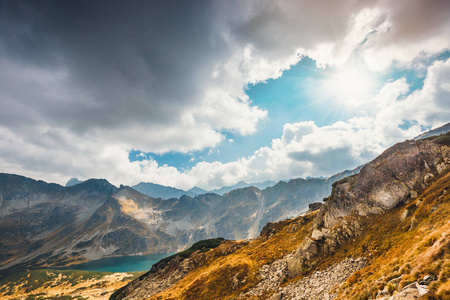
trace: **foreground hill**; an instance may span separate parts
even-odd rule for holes
[[[390,148],[362,169],[359,174],[348,177],[335,183],[331,195],[319,209],[296,218],[266,225],[255,240],[225,241],[212,250],[194,252],[188,257],[181,255],[158,263],[146,274],[114,293],[111,299],[349,299],[413,299],[424,297],[431,299],[450,299],[450,223],[448,218],[450,211],[450,134],[438,137],[401,143]]]
[[[66,187],[11,174],[0,174],[0,270],[10,269],[8,271],[66,266],[105,257],[177,252],[199,240],[221,236],[228,239],[243,239],[256,237],[265,224],[295,216],[307,210],[308,204],[315,201],[320,201],[330,193],[332,183],[359,170],[359,169],[338,174],[327,179],[295,179],[261,190],[251,187],[234,190],[222,196],[210,193],[193,197],[185,196],[166,200],[153,198],[140,193],[132,188],[122,186],[118,188],[103,179],[91,179],[75,185]]]

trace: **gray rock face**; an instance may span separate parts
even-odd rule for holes
[[[428,286],[431,282],[435,280],[432,276],[426,275],[423,279],[418,282],[414,282],[409,284],[402,289],[397,293],[391,296],[389,294],[385,289],[377,295],[376,299],[383,300],[408,300],[419,299],[430,293]],[[398,282],[392,281],[391,279],[390,283],[397,287]]]
[[[333,190],[331,195],[320,209],[314,222],[311,238],[306,237],[299,247],[288,260],[287,268],[288,276],[293,277],[298,275],[314,266],[314,259],[320,250],[326,253],[334,252],[337,246],[346,243],[349,239],[360,235],[360,224],[355,220],[343,220],[346,216],[353,214],[363,216],[370,214],[379,214],[400,204],[408,199],[417,197],[416,190],[426,187],[437,175],[450,166],[450,147],[436,143],[431,140],[422,140],[418,141],[408,141],[395,145],[368,164],[357,174],[346,178],[333,184]],[[412,205],[405,210],[400,218],[406,219],[417,206]],[[410,229],[416,225],[414,217],[411,221]]]
[[[450,152],[448,146],[437,144],[429,140],[420,140],[418,141],[408,141],[394,145],[367,165],[361,169],[359,174],[345,179],[334,184],[332,194],[327,202],[321,209],[316,223],[316,227],[332,228],[344,217],[352,213],[363,215],[381,213],[385,210],[392,208],[417,194],[413,191],[424,187],[434,177],[433,173],[438,174],[450,166]]]
[[[323,204],[322,202],[316,202],[309,204],[309,205],[307,213],[309,213],[320,209]]]

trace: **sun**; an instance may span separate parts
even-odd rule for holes
[[[325,78],[322,87],[327,95],[328,94],[330,99],[332,99],[342,105],[351,106],[356,106],[363,105],[370,100],[373,95],[376,88],[376,80],[370,72],[364,69],[356,67],[345,67],[347,68],[338,69],[329,76]]]

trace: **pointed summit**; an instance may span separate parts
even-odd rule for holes
[[[65,187],[73,186],[79,184],[83,182],[84,181],[81,181],[77,178],[74,177],[72,178],[66,183]]]

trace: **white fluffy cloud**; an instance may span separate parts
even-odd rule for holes
[[[450,119],[450,107],[448,103],[450,92],[448,85],[450,81],[450,60],[435,62],[429,69],[423,88],[405,97],[410,88],[405,79],[400,79],[394,82],[387,83],[371,101],[366,116],[352,118],[346,122],[340,121],[328,126],[319,127],[313,121],[285,124],[281,138],[273,140],[271,147],[260,148],[251,156],[232,162],[223,164],[218,162],[211,163],[201,162],[189,171],[182,173],[168,167],[158,167],[155,162],[143,162],[153,175],[166,169],[170,176],[164,183],[175,183],[182,187],[189,187],[193,185],[209,188],[232,184],[240,180],[252,182],[273,179],[284,179],[309,176],[328,175],[368,162],[394,143],[415,137],[423,131],[419,125],[433,127],[442,125]],[[406,129],[401,127],[406,120],[414,125]],[[152,178],[156,181],[161,179],[159,175]]]

